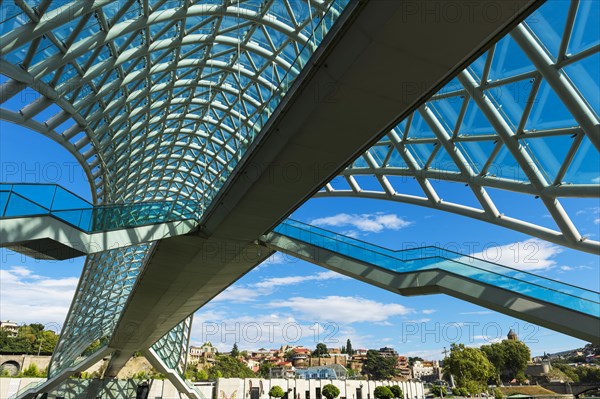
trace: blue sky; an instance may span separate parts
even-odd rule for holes
[[[314,265],[278,254],[245,276],[195,315],[192,344],[210,340],[222,350],[229,350],[236,340],[241,348],[278,347],[286,342],[314,347],[318,341],[333,346],[343,345],[349,337],[354,347],[377,348],[387,345],[395,347],[402,354],[441,359],[443,349],[455,341],[477,346],[504,337],[510,328],[514,328],[536,354],[583,346],[584,342],[444,295],[403,297],[336,274]],[[598,257],[561,247],[503,228],[455,215],[414,206],[375,200],[337,199],[312,199],[295,212],[294,218],[391,248],[401,248],[407,245],[434,245],[471,254],[597,291],[600,287]],[[2,250],[0,289],[1,317],[22,323],[40,322],[55,326],[63,323],[83,265],[83,258],[59,262],[31,260],[8,250]],[[57,144],[40,135],[2,121],[0,125],[0,181],[52,182],[62,185],[87,198],[90,194],[86,178],[74,159]],[[600,232],[599,200],[572,200],[565,205],[582,231],[597,239]],[[522,201],[514,208],[534,222],[543,224],[548,215],[537,201]]]
[[[585,342],[443,295],[403,297],[336,274],[311,264],[281,255],[276,255],[244,277],[196,314],[192,339],[194,345],[209,339],[222,350],[229,350],[236,340],[241,348],[275,348],[287,342],[314,347],[318,341],[339,347],[350,337],[355,348],[378,348],[386,345],[395,347],[401,354],[437,359],[442,358],[442,350],[453,342],[478,346],[504,337],[512,327],[537,355],[579,347]],[[596,291],[600,291],[600,264],[597,256],[557,246],[507,229],[459,216],[410,205],[373,200],[336,198],[310,200],[294,213],[293,218],[394,249],[410,246],[434,245],[515,267]],[[59,262],[37,261],[0,248],[0,320],[9,319],[21,323],[42,322],[53,328],[63,324],[84,262],[83,258]],[[91,192],[85,176],[74,157],[46,137],[0,120],[0,182],[36,182],[57,183],[88,199]],[[568,13],[569,2],[548,2],[527,20],[530,27],[548,48],[557,53]],[[530,196],[487,189],[495,203],[510,216],[548,227],[557,228],[540,200]],[[597,25],[600,1],[581,2],[567,53],[577,54],[600,43]],[[599,52],[565,68],[596,114],[600,113],[600,101],[597,70],[600,63]],[[562,204],[581,233],[595,240],[600,240],[600,201],[596,199],[561,199]],[[570,127],[576,123],[547,87],[535,102],[530,123],[540,128]],[[507,39],[497,48],[498,56],[492,65],[492,75],[513,75],[534,69],[511,40]],[[577,158],[582,163],[567,176],[573,181],[598,182],[598,154],[592,149]],[[460,185],[433,181],[434,187],[445,199],[459,203],[471,204],[474,196],[467,188],[457,189]],[[528,97],[531,83],[513,93],[504,93],[505,109],[519,113]],[[2,105],[16,112],[39,95],[28,89]],[[540,140],[550,146],[545,155],[566,152],[567,136],[558,141]],[[57,106],[50,106],[34,118],[40,122],[57,111]],[[409,194],[416,190],[414,181],[405,180],[402,187]],[[479,70],[485,64],[483,56],[471,66]],[[498,166],[512,172],[507,162]],[[474,128],[481,128],[476,117]]]

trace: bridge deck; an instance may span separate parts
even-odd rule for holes
[[[268,249],[280,251],[396,293],[407,296],[443,293],[594,343],[600,343],[600,293],[577,287],[500,265],[433,247],[419,248],[401,251],[394,251],[291,220],[287,220],[262,239]]]

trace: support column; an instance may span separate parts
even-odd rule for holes
[[[111,349],[107,347],[104,347],[85,359],[81,362],[71,367],[65,369],[53,377],[45,381],[22,392],[19,392],[14,396],[8,399],[34,399],[39,394],[49,392],[64,382],[67,378],[76,373],[87,369],[106,356],[110,354]]]
[[[181,377],[177,371],[172,369],[163,362],[163,361],[152,348],[142,351],[142,353],[154,368],[165,375],[169,381],[173,384],[180,393],[184,393],[191,399],[204,399],[200,392],[190,385]]]

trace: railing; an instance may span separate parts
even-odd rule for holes
[[[435,247],[421,247],[398,251],[394,251],[296,221],[287,219],[274,229],[274,232],[366,263],[400,273],[407,273],[438,269],[461,275],[480,282],[498,287],[540,300],[595,316],[600,318],[600,293],[571,285],[491,262]]]
[[[20,387],[17,392],[10,396],[9,397],[8,399],[13,399],[17,398],[29,390],[34,390],[41,385],[46,382],[46,379],[42,379],[39,381],[35,381],[28,384],[23,387]]]
[[[71,192],[57,185],[51,184],[9,184],[1,183],[0,188],[0,218],[4,219],[9,218],[39,216],[52,216],[88,233],[94,232],[136,227],[146,225],[186,220],[198,220],[201,213],[201,207],[198,201],[190,200],[145,202],[133,204],[119,204],[95,206]]]

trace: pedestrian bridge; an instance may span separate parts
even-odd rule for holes
[[[154,241],[190,232],[196,223],[199,204],[195,201],[166,201],[129,204],[96,206],[62,187],[52,184],[8,184],[0,183],[0,247],[4,247],[37,259],[49,259],[62,260]]]
[[[104,377],[114,376],[132,354],[140,350],[178,389],[194,399],[199,396],[183,379],[192,314],[278,249],[404,295],[446,293],[580,337],[588,337],[598,323],[598,294],[431,247],[398,252],[367,245],[285,219],[310,198],[339,196],[402,202],[469,217],[581,251],[598,255],[600,246],[573,217],[585,199],[600,198],[599,170],[600,128],[598,93],[598,33],[593,27],[598,14],[591,1],[491,0],[452,2],[457,18],[443,18],[445,2],[353,0],[170,1],[144,0],[46,1],[34,7],[27,1],[14,2],[0,22],[0,119],[43,134],[73,155],[89,179],[91,203],[55,186],[1,185],[1,245],[32,256],[59,259],[87,255],[82,275],[49,369],[49,379],[40,386],[19,390],[20,399],[52,390],[73,373],[101,357],[112,356]],[[550,218],[542,223],[516,211],[522,199],[533,200]],[[107,344],[81,362],[81,355],[98,339]],[[281,171],[289,166],[298,172],[293,179]]]
[[[261,237],[260,242],[272,251],[279,251],[402,295],[409,296],[443,293],[591,342],[600,343],[600,293],[578,287],[459,253],[432,246],[395,251],[287,218],[271,232]],[[73,241],[61,241],[63,236],[55,234],[42,234],[55,231],[54,222],[64,225],[61,231],[68,237],[76,236],[75,232],[93,237],[100,235],[106,239],[102,242],[111,247],[132,245],[118,239],[135,237],[137,244],[146,243],[170,236],[182,235],[191,231],[199,204],[192,201],[176,202],[172,201],[141,203],[130,205],[93,206],[58,185],[34,185],[0,184],[1,205],[4,210],[0,230],[4,241],[2,245],[15,249],[28,248],[23,253],[40,257],[57,255],[56,248],[74,248]],[[24,242],[10,241],[15,236],[31,237],[30,225],[50,225],[52,229],[39,229],[38,238]],[[140,229],[161,230],[163,237],[139,233]],[[92,254],[98,247],[84,246],[81,254]],[[79,201],[81,208],[69,209],[73,201]],[[167,228],[181,221],[184,228]],[[35,245],[41,240],[52,245]]]

